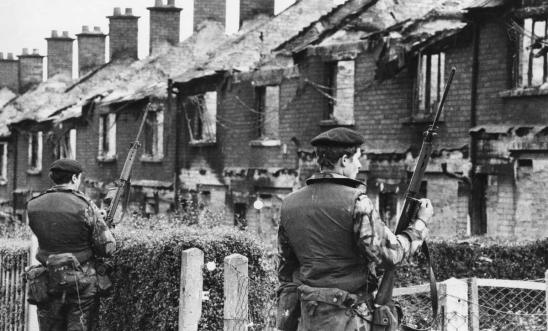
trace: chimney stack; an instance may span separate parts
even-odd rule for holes
[[[161,47],[167,43],[173,45],[179,43],[180,33],[180,13],[182,9],[175,6],[175,0],[168,0],[167,5],[164,5],[163,0],[155,0],[155,6],[146,8],[150,11],[150,34],[149,53],[151,54],[161,49]]]
[[[19,57],[19,93],[24,93],[36,85],[43,81],[43,60],[44,56],[40,55],[37,49],[33,49],[33,53],[29,54],[28,48],[23,48],[22,53]]]
[[[108,16],[109,20],[109,32],[110,54],[110,58],[113,59],[124,57],[130,57],[138,60],[138,16],[134,16],[131,8],[126,8],[123,16],[120,7],[115,7],[112,16]]]
[[[198,26],[205,21],[209,20],[222,23],[225,27],[227,33],[233,33],[238,31],[243,21],[249,20],[260,14],[265,14],[270,16],[274,15],[275,0],[202,0],[194,2],[194,31],[197,31]]]
[[[262,14],[270,16],[274,15],[275,0],[240,0],[240,21],[243,22],[247,20],[253,19],[257,15]]]
[[[0,89],[6,87],[15,93],[19,91],[19,65],[17,60],[13,58],[13,53],[7,53],[7,57],[5,59],[3,53],[0,53]]]
[[[47,55],[48,59],[47,72],[47,77],[50,78],[58,74],[65,74],[72,78],[73,43],[74,39],[69,36],[67,31],[63,31],[61,36],[59,35],[57,30],[52,30],[51,37],[47,38]]]
[[[79,77],[83,76],[101,65],[105,63],[105,45],[106,35],[101,32],[100,27],[95,27],[91,32],[88,26],[82,26],[82,33],[77,34],[78,48],[78,53]]]

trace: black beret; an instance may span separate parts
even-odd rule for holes
[[[353,130],[347,128],[341,127],[337,127],[324,132],[315,137],[311,141],[311,146],[323,146],[346,147],[358,147],[362,145],[365,141],[364,137],[357,132]]]
[[[60,170],[77,174],[82,172],[84,170],[83,169],[81,165],[78,161],[71,159],[60,159],[53,162],[50,167],[50,171],[56,170]]]

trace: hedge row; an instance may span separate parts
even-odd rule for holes
[[[22,282],[12,279],[12,284],[16,284],[16,287],[6,288],[6,283],[1,273],[0,276],[0,308],[0,330],[8,329],[8,326],[22,326],[24,315],[24,306],[22,300],[24,288]],[[27,264],[28,256],[28,242],[20,240],[0,238],[0,271],[9,270],[22,270],[22,267]]]
[[[216,268],[211,271],[204,267],[204,290],[210,290],[209,300],[203,303],[200,330],[219,330],[223,328],[223,263],[226,256],[236,253],[246,256],[249,260],[249,308],[251,321],[259,325],[266,323],[265,316],[275,292],[275,274],[263,256],[264,250],[259,241],[248,233],[229,228],[202,229],[194,227],[179,226],[174,229],[139,229],[117,228],[115,234],[120,248],[113,259],[116,265],[113,275],[114,290],[113,295],[101,301],[100,330],[176,330],[178,322],[179,291],[182,251],[189,248],[196,247],[204,251],[205,262],[215,262]]]

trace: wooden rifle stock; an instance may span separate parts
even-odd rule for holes
[[[114,218],[122,197],[126,190],[128,190],[129,182],[133,165],[137,155],[138,150],[141,145],[139,139],[144,128],[151,103],[148,103],[146,107],[135,139],[130,146],[124,165],[119,178],[115,183],[115,191],[114,196],[109,205],[105,219],[105,221],[108,227],[114,227]]]
[[[420,153],[408,188],[405,195],[405,200],[395,232],[396,235],[400,234],[409,227],[411,223],[415,218],[420,205],[420,188],[432,151],[432,144],[434,136],[436,135],[437,125],[451,85],[456,69],[452,68],[451,72],[438,107],[433,123],[424,134],[424,137]],[[392,300],[393,290],[395,282],[395,265],[387,265],[375,299],[375,305],[386,305]],[[438,310],[438,303],[436,282],[432,267],[430,262],[429,268],[431,297],[434,320],[436,319]],[[431,258],[425,241],[421,248],[429,260]]]

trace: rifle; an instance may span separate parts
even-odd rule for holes
[[[114,227],[114,217],[121,200],[124,193],[126,193],[130,185],[130,180],[131,172],[138,150],[141,145],[139,139],[144,127],[151,104],[152,103],[148,103],[145,109],[135,140],[131,143],[125,163],[119,178],[115,183],[115,189],[114,198],[110,201],[105,218],[106,225],[110,228]]]
[[[432,142],[437,132],[437,124],[453,79],[456,69],[452,68],[449,78],[447,82],[433,122],[424,134],[423,142],[411,180],[405,195],[405,202],[395,232],[396,235],[403,233],[404,230],[408,228],[416,216],[420,206],[420,187],[428,163],[432,153]],[[395,280],[395,265],[390,265],[385,267],[385,271],[376,296],[375,301],[375,305],[386,305],[391,302]],[[428,261],[428,264],[433,314],[433,322],[436,322],[438,311],[438,299],[436,281],[427,244],[424,241],[421,248]]]

